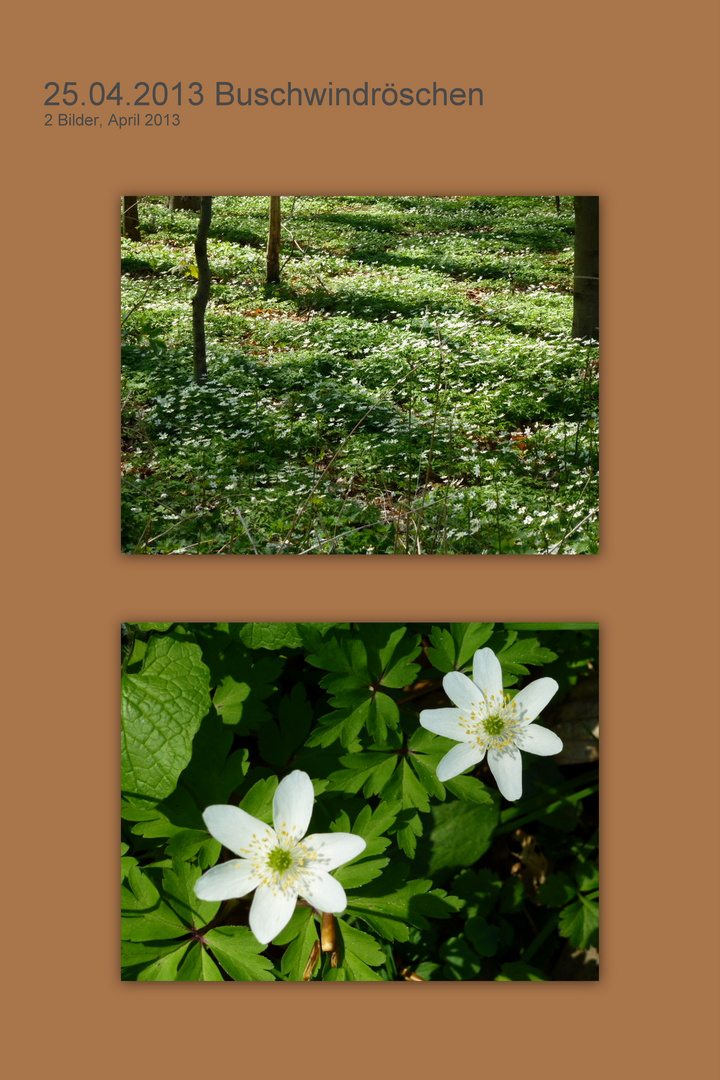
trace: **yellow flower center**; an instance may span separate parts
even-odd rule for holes
[[[517,737],[522,733],[521,718],[513,700],[504,694],[499,697],[485,695],[467,711],[461,711],[460,723],[468,735],[468,742],[484,753],[488,748],[499,752],[515,748]]]

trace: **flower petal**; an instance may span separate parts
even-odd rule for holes
[[[313,865],[325,872],[330,871],[351,860],[364,851],[367,845],[365,840],[361,837],[350,833],[339,832],[335,833],[314,834],[304,839],[303,846],[317,853],[317,858]]]
[[[469,677],[460,672],[454,671],[445,675],[443,679],[443,688],[450,699],[459,709],[466,711],[477,708],[482,705],[483,699],[482,693]]]
[[[523,750],[541,756],[549,756],[560,752],[563,748],[562,740],[553,732],[548,729],[538,725],[532,724],[517,739],[518,746]]]
[[[441,760],[436,769],[438,780],[445,781],[451,779],[463,772],[468,768],[480,763],[485,753],[466,743],[461,743],[453,747]]]
[[[422,710],[419,719],[420,725],[435,734],[459,741],[463,740],[465,736],[465,730],[460,724],[461,711],[456,708],[443,708],[439,709]]]
[[[273,818],[275,830],[281,845],[285,847],[300,840],[306,834],[312,814],[314,801],[313,785],[307,773],[296,770],[283,779],[276,790],[273,800]]]
[[[545,677],[533,682],[521,690],[513,700],[514,709],[523,714],[521,722],[524,726],[528,726],[539,714],[559,689],[559,685],[553,678]]]
[[[251,862],[244,859],[232,859],[210,869],[203,874],[195,884],[194,891],[201,900],[218,901],[241,897],[247,894],[259,884],[260,877],[254,870]]]
[[[255,837],[267,837],[270,833],[270,840],[274,839],[274,832],[271,827],[237,807],[228,805],[211,805],[203,813],[203,820],[212,836],[238,855],[248,855],[251,843]]]
[[[297,893],[292,890],[286,892],[276,891],[270,886],[261,885],[256,890],[250,911],[249,920],[250,928],[259,942],[266,945],[286,926],[292,916],[296,906]]]
[[[501,751],[490,749],[488,753],[488,763],[502,795],[509,801],[514,801],[520,798],[522,794],[522,765],[520,752],[516,749]]]
[[[301,894],[309,903],[319,911],[337,913],[344,911],[347,906],[347,900],[345,892],[341,884],[327,873],[320,871],[303,882]]]
[[[485,694],[486,698],[494,697],[498,699],[502,699],[503,687],[502,667],[499,660],[490,648],[476,650],[473,660],[473,681]]]

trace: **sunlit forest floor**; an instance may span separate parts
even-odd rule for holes
[[[140,203],[141,241],[122,240],[122,549],[132,553],[334,553],[373,554],[594,553],[598,546],[598,347],[572,339],[573,199],[546,197],[332,197],[284,197],[280,284],[265,284],[268,197],[215,197],[208,252],[213,285],[207,313],[208,381],[200,387],[193,381],[191,301],[197,287],[194,246],[198,214],[167,209],[164,198],[143,198]]]

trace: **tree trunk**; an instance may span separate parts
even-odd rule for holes
[[[141,238],[139,226],[138,203],[138,196],[123,196],[123,227],[125,236],[130,239],[138,242]]]
[[[270,199],[269,226],[267,252],[267,267],[266,280],[268,284],[280,282],[280,265],[279,261],[280,249],[281,217],[281,198],[273,195]]]
[[[201,207],[202,197],[198,196],[170,196],[168,199],[168,206],[172,211],[181,210],[201,211]]]
[[[561,197],[559,196],[555,196],[555,204],[556,212],[559,214],[561,211]]]
[[[193,314],[193,352],[194,376],[197,384],[204,382],[207,376],[205,327],[205,313],[210,294],[210,274],[207,253],[207,241],[212,215],[212,196],[202,196],[200,215],[195,243],[196,262],[198,271],[198,287],[192,302]]]
[[[576,338],[592,338],[599,341],[599,196],[575,196],[574,200],[575,218],[574,289],[572,336]]]

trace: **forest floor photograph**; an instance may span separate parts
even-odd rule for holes
[[[124,197],[121,249],[121,551],[142,554],[592,554],[598,551],[598,436],[597,199],[593,197],[290,196]]]

